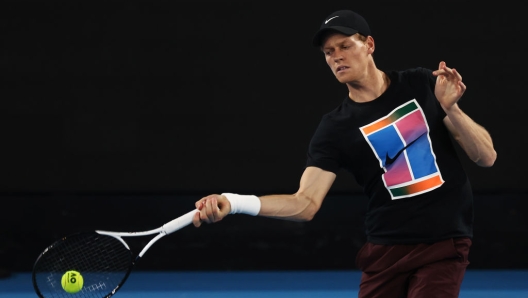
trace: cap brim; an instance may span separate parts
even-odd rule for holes
[[[332,32],[336,32],[340,33],[351,36],[359,31],[351,28],[340,26],[327,26],[329,27],[324,27],[319,30],[314,36],[312,42],[314,46],[321,46],[323,39],[328,33]]]

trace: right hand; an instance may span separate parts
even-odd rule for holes
[[[195,214],[193,218],[193,225],[196,227],[200,227],[202,223],[213,223],[217,222],[221,220],[228,215],[231,210],[231,206],[229,202],[225,196],[217,194],[213,194],[202,198],[195,203],[196,208],[201,211]]]

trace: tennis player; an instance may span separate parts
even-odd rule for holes
[[[440,297],[445,298],[458,296],[467,265],[473,234],[473,198],[471,186],[455,149],[459,145],[471,160],[481,167],[491,167],[497,158],[490,134],[462,111],[458,104],[466,89],[459,72],[441,60],[435,70],[420,67],[398,71],[378,69],[374,60],[375,40],[365,19],[353,11],[339,10],[326,17],[313,38],[314,46],[320,48],[328,65],[338,81],[348,87],[348,96],[332,111],[324,115],[309,144],[306,167],[301,177],[298,192],[291,194],[258,196],[247,194],[224,193],[206,196],[196,202],[197,212],[193,219],[194,226],[198,227],[203,223],[216,223],[229,214],[241,213],[295,221],[309,221],[317,214],[340,169],[351,171],[369,199],[365,222],[367,241],[357,254],[356,263],[362,274],[360,284],[359,297]]]

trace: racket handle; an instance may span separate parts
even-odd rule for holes
[[[166,234],[170,234],[192,223],[192,220],[194,216],[200,210],[196,209],[194,210],[189,212],[167,223],[162,226],[162,231]]]

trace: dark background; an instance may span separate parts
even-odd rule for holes
[[[193,209],[195,200],[211,193],[236,192],[252,194],[295,193],[305,163],[307,144],[322,115],[340,103],[348,91],[331,74],[320,51],[311,46],[311,37],[326,16],[338,9],[354,9],[368,19],[376,44],[375,61],[380,69],[400,69],[419,66],[435,69],[442,59],[461,73],[468,88],[459,106],[492,134],[498,158],[493,168],[480,168],[461,155],[474,188],[476,215],[472,268],[528,268],[527,219],[526,97],[521,92],[526,68],[525,17],[522,9],[506,2],[487,6],[469,1],[339,1],[296,4],[246,1],[18,1],[0,2],[0,196],[0,267],[23,271],[29,270],[40,251],[59,237],[82,229],[149,230]],[[239,215],[226,218],[222,223],[199,228],[187,227],[150,248],[142,269],[226,270],[265,269],[355,269],[354,256],[364,240],[362,222],[366,201],[351,175],[343,172],[339,176],[320,212],[312,222],[298,223]],[[214,255],[213,260],[201,261],[204,255]],[[140,247],[143,241],[133,240]]]

